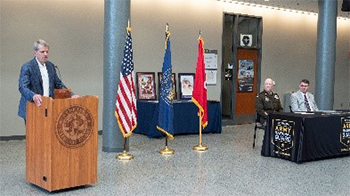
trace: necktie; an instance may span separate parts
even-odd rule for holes
[[[308,112],[312,111],[311,110],[308,100],[306,96],[306,94],[304,94],[304,99],[305,105],[307,109]]]

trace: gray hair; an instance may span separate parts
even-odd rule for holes
[[[275,86],[275,81],[270,78],[266,78],[264,82],[264,85],[267,81],[271,81],[272,85]]]
[[[34,44],[33,49],[34,51],[38,51],[39,44],[40,45],[41,45],[45,47],[49,47],[49,44],[45,41],[41,39],[37,40]]]

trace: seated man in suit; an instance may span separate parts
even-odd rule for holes
[[[306,79],[304,79],[300,81],[299,87],[299,91],[296,92],[292,94],[290,100],[291,104],[291,108],[293,112],[302,111],[312,112],[313,111],[318,111],[318,108],[315,102],[313,94],[312,94],[308,92],[309,86],[309,81]]]
[[[261,115],[260,122],[261,124],[266,125],[266,121],[268,114],[268,113],[275,112],[280,112],[284,111],[281,105],[280,99],[277,93],[272,92],[273,87],[275,83],[271,78],[267,78],[264,82],[264,90],[257,95],[256,100],[255,106],[256,108],[256,112]]]
[[[66,89],[67,87],[65,86],[57,75],[54,64],[48,61],[48,57],[49,47],[48,43],[43,40],[39,40],[34,43],[34,58],[22,66],[19,79],[19,90],[21,94],[21,98],[19,104],[18,115],[26,120],[26,102],[30,101],[34,102],[37,106],[40,106],[42,101],[42,96],[53,97],[54,95],[54,89]],[[80,97],[77,95],[73,95],[72,98]]]

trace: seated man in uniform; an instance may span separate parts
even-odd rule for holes
[[[259,122],[265,126],[266,126],[266,121],[268,114],[268,113],[275,112],[282,112],[283,110],[282,106],[281,105],[280,99],[277,93],[273,93],[272,89],[275,84],[275,83],[271,78],[267,78],[264,82],[264,90],[257,95],[256,99],[255,108],[256,106],[256,111],[261,117]]]

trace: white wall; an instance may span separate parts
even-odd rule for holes
[[[25,130],[24,121],[17,116],[18,103],[20,96],[18,89],[18,81],[21,64],[33,58],[32,46],[35,41],[40,38],[49,42],[50,46],[49,60],[59,67],[64,83],[76,94],[82,95],[91,94],[98,95],[100,100],[99,125],[99,129],[101,129],[102,110],[103,74],[103,13],[104,0],[0,0],[1,28],[1,87],[1,113],[0,136],[25,135]]]
[[[148,71],[153,72],[161,72],[164,54],[165,26],[168,22],[171,35],[172,69],[174,73],[195,73],[196,63],[197,63],[198,43],[199,30],[201,30],[204,41],[204,48],[218,50],[219,67],[218,72],[221,70],[221,50],[222,14],[221,7],[215,1],[181,0],[131,0],[131,15],[135,69],[138,72]],[[217,86],[208,86],[208,100],[220,100],[220,88],[221,79],[218,74]]]
[[[131,0],[131,17],[135,68],[136,72],[160,72],[163,61],[164,51],[164,31],[166,22],[170,24],[173,73],[195,72],[198,39],[198,31],[201,30],[205,43],[205,48],[218,50],[219,65],[218,74],[221,70],[222,20],[224,12],[245,14],[259,16],[263,18],[262,78],[271,77],[276,81],[275,91],[281,95],[288,92],[297,90],[297,86],[300,79],[307,78],[311,81],[311,91],[314,92],[317,32],[317,16],[292,13],[264,8],[250,7],[220,2],[213,0]],[[102,129],[103,71],[103,24],[104,0],[0,0],[0,48],[0,93],[0,136],[25,135],[24,122],[17,115],[18,102],[20,95],[18,91],[18,77],[21,65],[32,58],[32,43],[39,38],[47,40],[50,44],[50,60],[59,66],[65,84],[80,95],[91,94],[99,95],[100,100],[99,117],[99,129]],[[349,64],[348,52],[350,48],[349,42],[350,22],[338,20],[338,30],[335,93],[335,108],[341,108],[341,103],[344,103],[342,108],[349,108],[348,104],[350,95]],[[220,74],[217,85],[208,87],[208,99],[220,100],[221,88]]]
[[[348,52],[350,51],[350,22],[348,21],[338,20],[337,37],[336,63],[335,68],[335,83],[334,104],[334,108],[339,108],[350,109],[350,86],[349,84],[350,80],[349,76],[350,66],[350,57]]]

